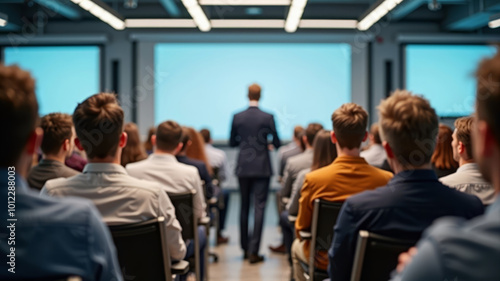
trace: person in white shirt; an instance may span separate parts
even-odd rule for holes
[[[482,175],[477,164],[475,162],[473,155],[471,139],[471,134],[473,123],[474,122],[472,117],[465,117],[459,118],[455,121],[455,130],[452,136],[453,159],[459,163],[459,167],[457,171],[452,174],[439,179],[442,183],[460,191],[477,196],[486,205],[493,203],[495,198],[495,190],[492,185],[485,180]]]
[[[370,128],[369,137],[369,142],[370,144],[368,148],[360,153],[360,156],[364,158],[371,165],[379,168],[383,165],[387,158],[386,152],[383,147],[379,132],[379,128],[378,123],[373,123]]]
[[[181,227],[175,216],[175,210],[172,203],[159,183],[137,179],[129,175],[120,164],[121,153],[127,142],[127,136],[123,129],[124,112],[118,104],[115,94],[101,93],[90,97],[78,105],[73,115],[73,120],[77,136],[75,143],[78,148],[86,152],[89,162],[84,168],[83,173],[69,178],[60,178],[47,181],[41,192],[43,194],[62,197],[73,196],[91,199],[108,225],[117,225],[138,222],[161,216],[165,217],[167,243],[172,260],[180,260],[186,257],[186,247],[181,234]]]

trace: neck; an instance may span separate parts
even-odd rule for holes
[[[314,148],[311,146],[312,145],[306,144],[306,147],[305,145],[306,150]]]
[[[259,102],[254,100],[250,100],[249,102],[249,106],[258,106],[259,104]]]
[[[466,164],[469,164],[474,163],[476,162],[472,159],[465,160],[464,158],[460,157],[459,161],[459,165],[460,167]]]
[[[47,160],[51,160],[56,161],[63,163],[65,162],[65,157],[66,159],[65,155],[49,155],[43,154],[43,159]]]
[[[360,155],[360,148],[348,149],[350,148],[341,148],[337,147],[338,151],[338,156],[342,156],[359,157]]]
[[[171,151],[167,151],[156,148],[156,151],[155,149],[154,154],[161,155],[174,155],[175,157],[175,153]],[[180,155],[181,155],[181,153],[177,154]]]
[[[432,170],[432,165],[433,164],[429,163],[419,166],[404,166],[400,163],[397,161],[395,161],[394,158],[391,164],[391,168],[393,169],[395,175],[396,174],[397,174],[404,171],[413,170]]]

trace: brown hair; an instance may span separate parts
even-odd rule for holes
[[[124,128],[124,131],[128,134],[128,138],[126,146],[122,149],[121,165],[125,167],[129,163],[133,163],[147,158],[146,152],[143,146],[141,145],[139,131],[137,125],[133,123],[127,123]]]
[[[200,130],[200,134],[201,134],[205,143],[209,143],[211,139],[211,134],[209,130],[204,128]]]
[[[210,175],[213,175],[213,171],[210,165],[206,156],[203,138],[202,135],[193,128],[189,127],[182,127],[182,143],[184,144],[183,151],[186,151],[186,156],[190,158],[198,160],[204,162],[208,171]],[[187,143],[190,139],[191,144],[188,148]]]
[[[477,72],[476,70],[477,84],[476,109],[477,118],[480,120],[484,120],[491,128],[495,136],[498,145],[500,145],[500,115],[498,111],[500,107],[500,51],[497,51],[497,54],[491,58],[485,59],[480,63]]]
[[[437,144],[431,160],[432,164],[438,169],[455,169],[459,167],[458,163],[454,160],[453,155],[453,149],[451,145],[452,141],[452,137],[453,131],[447,126],[443,124],[439,124],[439,128]]]
[[[456,137],[458,141],[462,142],[465,147],[466,153],[469,158],[473,158],[473,152],[472,147],[471,136],[472,128],[474,120],[473,117],[461,117],[463,118],[459,118],[455,121],[454,125],[456,129]]]
[[[261,96],[261,87],[257,84],[253,84],[249,86],[248,91],[248,97],[250,101],[259,101]]]
[[[148,134],[147,139],[144,143],[144,147],[145,151],[149,152],[153,151],[152,136],[155,135],[156,131],[156,127],[150,127],[148,131]]]
[[[73,124],[71,115],[67,114],[59,113],[51,113],[41,118],[41,125],[40,125],[43,130],[43,139],[41,145],[41,149],[44,154],[51,154],[53,155],[58,153],[62,145],[66,139],[71,139],[73,133],[72,128],[73,128]]]
[[[173,151],[178,145],[181,141],[182,133],[182,128],[177,122],[169,120],[162,123],[157,127],[156,134],[156,144],[157,148],[166,151]]]
[[[115,95],[110,93],[99,93],[88,98],[77,106],[73,115],[73,121],[78,138],[86,153],[89,159],[94,158],[104,158],[108,156],[114,156],[117,151],[120,138],[123,131],[124,113],[122,109],[119,105]]]
[[[35,129],[38,119],[38,105],[35,94],[35,82],[29,72],[24,71],[17,66],[5,66],[0,64],[0,131],[4,134],[0,139],[0,167],[14,166],[19,159],[30,136]]]
[[[317,123],[310,123],[306,129],[305,130],[305,135],[308,143],[312,146],[316,135],[319,131],[323,129],[323,127],[321,124]]]
[[[375,144],[382,144],[381,137],[380,139],[379,127],[378,123],[373,123],[370,128],[370,133],[373,137],[373,140]]]
[[[428,101],[422,97],[405,90],[396,90],[391,96],[382,101],[378,107],[379,113],[379,122],[381,138],[389,143],[395,156],[403,166],[412,166],[416,167],[421,166],[430,162],[436,143],[436,139],[438,124],[438,117]]]
[[[331,131],[321,130],[316,134],[313,144],[313,162],[311,168],[312,171],[321,168],[330,164],[337,158],[337,152],[335,144],[332,143],[331,138]]]
[[[350,149],[359,148],[365,136],[368,117],[368,113],[360,106],[354,103],[345,103],[332,114],[332,118],[333,129],[340,147],[346,147]]]
[[[303,133],[304,129],[302,126],[298,125],[294,127],[294,138],[299,139],[300,139]]]

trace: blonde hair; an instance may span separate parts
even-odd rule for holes
[[[379,123],[381,138],[389,143],[395,156],[403,166],[412,166],[417,167],[429,163],[436,145],[436,138],[438,131],[438,118],[435,111],[431,106],[429,101],[418,95],[414,95],[410,92],[405,90],[396,90],[391,96],[382,101],[378,107],[379,113]]]
[[[365,136],[366,132],[368,117],[368,113],[360,106],[354,103],[346,103],[333,112],[332,117],[332,121],[333,129],[340,147],[342,148],[346,147],[350,149],[359,148]]]

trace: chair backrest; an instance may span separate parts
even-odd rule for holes
[[[116,247],[121,270],[125,280],[164,280],[171,281],[171,276],[170,269],[171,263],[165,236],[165,220],[163,216],[150,220],[138,223],[123,225],[114,225],[109,227],[114,243]]]
[[[212,167],[213,172],[212,183],[213,185],[221,187],[220,186],[220,168],[218,167]]]
[[[417,241],[401,240],[380,235],[361,230],[359,233],[354,261],[351,278],[351,281],[360,281],[364,280],[377,281],[386,281],[390,279],[390,273],[396,268],[398,261],[398,257],[401,253],[406,251],[411,247],[415,245]]]
[[[333,228],[336,222],[338,216],[342,207],[343,202],[332,202],[320,199],[316,199],[314,202],[314,206],[312,224],[311,233],[312,235],[311,242],[314,247],[314,251],[322,251],[327,250],[330,248],[334,233]]]
[[[177,194],[171,193],[167,193],[175,209],[176,218],[179,222],[182,228],[182,236],[184,240],[193,239],[197,236],[197,222],[195,218],[194,208],[194,204],[193,200],[195,192],[190,192],[186,193],[181,193]]]

